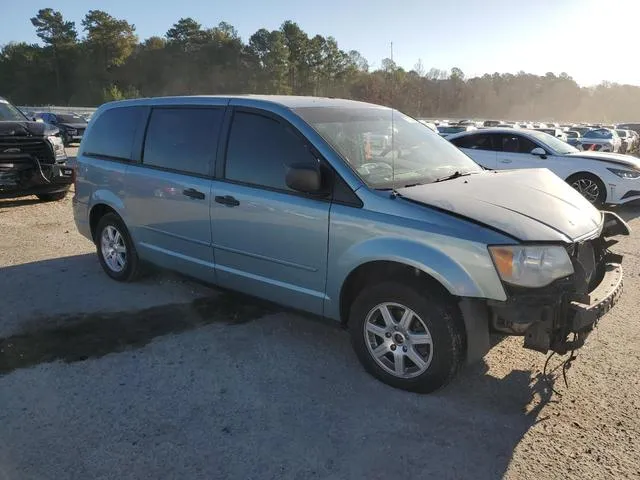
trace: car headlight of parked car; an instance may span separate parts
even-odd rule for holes
[[[626,170],[611,168],[607,168],[609,171],[618,176],[625,179],[635,179],[640,177],[640,171],[634,171]]]
[[[495,266],[502,280],[507,283],[522,287],[537,288],[547,286],[555,280],[568,276],[574,273],[572,262],[565,248],[557,245],[531,246],[517,245],[513,246],[493,246],[489,247]]]
[[[58,136],[48,136],[47,139],[51,145],[53,149],[56,160],[63,160],[67,158],[65,150],[62,139]]]

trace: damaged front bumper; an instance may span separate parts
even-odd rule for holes
[[[493,331],[510,335],[524,335],[524,347],[545,353],[550,351],[563,354],[581,347],[601,317],[607,313],[619,300],[623,287],[622,256],[609,252],[609,248],[616,242],[609,237],[620,235],[629,235],[629,229],[625,222],[612,212],[604,212],[603,228],[600,236],[582,244],[573,246],[574,275],[556,282],[542,289],[511,289],[505,302],[492,301],[488,302],[489,322]],[[584,261],[582,248],[588,248],[589,254],[593,254],[593,261]]]
[[[55,193],[65,191],[69,189],[74,180],[74,168],[65,162],[50,164],[37,162],[30,158],[5,160],[0,157],[0,198],[11,198],[23,196]]]

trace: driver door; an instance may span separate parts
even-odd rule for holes
[[[519,134],[500,134],[496,136],[498,150],[497,155],[497,169],[515,169],[538,168],[548,168],[548,159],[542,159],[540,156],[529,153],[534,149],[540,146],[526,137]]]
[[[224,173],[213,184],[212,229],[217,281],[221,286],[271,300],[295,308],[318,314],[322,313],[325,295],[330,202],[330,197],[307,195],[288,189],[285,179],[288,165],[304,163],[317,164],[319,160],[302,135],[284,120],[269,112],[236,107],[231,122],[224,158]]]

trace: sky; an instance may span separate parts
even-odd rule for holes
[[[301,0],[65,0],[31,1],[0,0],[0,45],[13,41],[39,42],[29,20],[41,8],[50,7],[60,11],[67,20],[74,21],[81,32],[81,20],[89,9],[100,9],[134,24],[141,40],[156,35],[162,36],[180,17],[192,17],[208,28],[225,21],[235,26],[245,42],[259,28],[276,29],[286,20],[294,20],[309,35],[334,36],[342,50],[358,50],[374,68],[380,66],[382,58],[389,57],[392,41],[395,63],[410,70],[420,59],[426,72],[432,67],[445,70],[458,66],[468,77],[491,73],[516,73],[521,70],[536,74],[568,72],[581,86],[595,85],[603,81],[640,85],[640,59],[637,52],[637,31],[640,26],[640,0],[395,0],[324,0],[312,2]]]

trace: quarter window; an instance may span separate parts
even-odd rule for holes
[[[282,190],[291,190],[286,186],[285,178],[288,165],[299,163],[317,164],[318,160],[313,155],[303,141],[290,127],[286,126],[274,119],[258,114],[243,112],[236,112],[233,118],[226,156],[225,179]]]
[[[145,142],[143,160],[143,164],[198,175],[208,175],[216,153],[219,130],[223,114],[223,110],[219,108],[157,108],[152,111]]]
[[[133,143],[138,129],[142,122],[144,113],[146,109],[142,107],[116,107],[106,111],[96,118],[95,122],[89,130],[89,135],[83,139],[83,150],[85,154],[123,160],[131,160]]]

